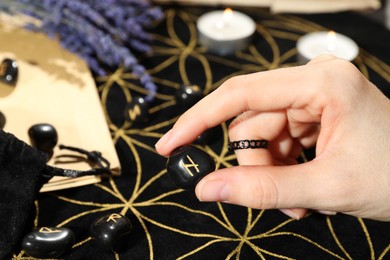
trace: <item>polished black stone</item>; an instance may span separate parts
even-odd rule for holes
[[[139,123],[140,122],[144,122],[148,120],[148,112],[149,106],[145,99],[141,97],[133,97],[131,101],[127,105],[125,109],[125,119],[130,121],[133,122]]]
[[[30,138],[31,145],[39,150],[49,153],[51,153],[58,141],[58,135],[56,129],[52,125],[44,123],[40,124],[36,124],[30,127],[28,131],[28,134]]]
[[[108,215],[103,216],[97,219],[91,224],[90,231],[91,237],[94,238],[96,243],[101,247],[109,250],[114,248],[120,241],[123,237],[131,232],[133,227],[131,221],[125,216],[117,213],[113,213]]]
[[[194,143],[203,145],[210,144],[217,140],[219,136],[220,126],[216,126],[205,131],[200,135],[197,138],[194,142]]]
[[[53,258],[58,257],[62,255],[67,252],[71,248],[75,241],[75,237],[73,231],[67,228],[59,227],[61,228],[53,227],[42,227],[35,230],[28,234],[23,238],[21,247],[27,255],[38,258]]]
[[[0,80],[4,82],[11,85],[15,85],[18,77],[18,63],[11,59],[8,58],[4,59],[0,65]]]
[[[201,99],[203,98],[203,92],[201,88],[199,86],[195,85],[181,85],[179,89],[175,92],[176,103],[182,107],[182,108],[187,109],[191,107]]]
[[[6,123],[6,118],[4,114],[0,111],[0,129],[3,129]]]
[[[193,146],[183,146],[174,150],[173,152],[169,157],[167,163],[167,170],[169,175],[175,184],[180,188],[186,189],[190,189],[194,188],[199,181],[204,177],[211,172],[215,170],[215,160],[207,153]]]

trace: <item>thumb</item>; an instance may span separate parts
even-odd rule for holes
[[[200,181],[196,187],[195,192],[200,201],[219,201],[260,209],[283,208],[318,208],[317,204],[321,199],[325,192],[324,183],[321,179],[321,175],[315,161],[311,161],[303,164],[288,166],[239,166],[222,169],[214,172],[208,175]]]

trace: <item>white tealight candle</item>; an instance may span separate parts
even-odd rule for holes
[[[199,43],[207,49],[208,51],[222,55],[227,55],[232,54],[236,51],[245,49],[249,44],[252,36],[256,28],[256,24],[249,16],[237,11],[232,11],[229,7],[224,11],[215,11],[209,12],[203,15],[198,19],[197,24]]]
[[[315,32],[307,34],[301,37],[297,42],[298,59],[299,63],[304,64],[321,54],[330,54],[343,59],[350,61],[354,60],[357,56],[359,52],[359,47],[353,40],[346,36],[341,34],[331,31],[329,32]]]

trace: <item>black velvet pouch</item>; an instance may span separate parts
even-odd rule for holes
[[[18,139],[13,135],[0,130],[0,259],[9,259],[16,246],[18,246],[27,228],[31,228],[34,201],[41,187],[54,176],[59,176],[76,177],[84,175],[94,175],[98,174],[109,173],[109,169],[94,169],[90,171],[83,171],[65,170],[47,165],[48,155],[30,146]]]

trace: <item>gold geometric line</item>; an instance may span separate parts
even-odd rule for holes
[[[347,258],[352,260],[352,258],[342,245],[339,240],[334,230],[333,226],[329,217],[328,215],[326,218],[326,221],[331,234],[336,243],[340,250],[344,253]]]
[[[278,258],[283,259],[292,260],[295,258],[292,258],[285,256],[277,254],[261,248],[255,245],[249,241],[246,241],[247,244],[263,259],[266,259],[263,255],[262,253]]]
[[[132,94],[130,90],[132,90],[136,92],[138,92],[142,94],[146,94],[149,92],[146,89],[140,86],[134,84],[130,82],[127,82],[126,86],[121,86],[122,90],[123,91],[127,101],[128,103],[131,100]]]
[[[144,230],[148,243],[150,256],[149,259],[152,260],[154,259],[153,244],[151,236],[143,219],[142,220],[142,216],[139,211],[138,211],[134,208],[132,208],[133,213],[136,217]]]
[[[177,61],[179,57],[175,55],[176,56],[171,56],[163,62],[156,66],[156,67],[149,69],[148,68],[148,72],[151,74],[154,74],[159,72],[167,67],[171,65]]]
[[[388,82],[390,82],[390,69],[389,65],[388,65],[374,56],[365,51],[361,49],[360,50],[365,64],[377,73]]]
[[[225,160],[228,161],[232,160],[236,160],[236,155],[235,154],[231,154],[231,155],[225,157]]]
[[[307,156],[306,155],[304,151],[302,151],[300,155],[300,156],[304,163],[308,162]]]
[[[142,218],[150,223],[162,228],[173,232],[191,237],[204,238],[205,238],[226,239],[230,241],[239,241],[240,239],[224,237],[211,234],[201,233],[192,233],[185,231],[172,227],[168,226],[149,218],[145,216],[140,214],[140,215]]]
[[[158,138],[162,137],[163,134],[154,132],[145,131],[137,129],[131,129],[127,131],[125,131],[129,134],[130,134],[146,137],[153,137]]]
[[[288,59],[292,57],[297,54],[297,50],[295,47],[293,48],[281,55],[280,59],[280,63],[282,63],[286,61]]]
[[[390,250],[390,242],[389,244],[380,255],[378,258],[378,260],[383,260],[386,255]]]
[[[86,215],[91,214],[98,212],[106,211],[118,208],[123,207],[123,204],[113,204],[109,207],[105,207],[91,210],[80,213],[69,218],[65,220],[56,226],[59,227],[63,226],[78,218]]]
[[[101,203],[97,203],[89,201],[81,201],[73,199],[72,199],[62,196],[54,194],[49,194],[52,196],[56,198],[67,202],[70,203],[78,205],[88,206],[99,207],[106,207],[114,204],[107,203],[105,204]]]
[[[180,86],[180,84],[176,82],[168,80],[169,79],[160,78],[156,77],[152,77],[152,78],[154,82],[160,84],[158,85],[162,85],[176,89],[178,89]],[[172,98],[173,97],[169,95],[169,97],[170,97]]]
[[[280,51],[278,46],[275,40],[272,35],[268,32],[266,28],[260,25],[258,25],[257,28],[257,32],[261,33],[264,38],[269,45],[270,45],[273,55],[273,60],[268,69],[273,69],[277,68],[279,63],[280,63]]]
[[[252,229],[257,223],[260,219],[265,211],[266,210],[261,210],[255,219],[251,224],[250,229],[249,227],[249,231],[252,230]],[[249,232],[248,233],[249,235]]]
[[[176,33],[174,29],[174,21],[175,15],[174,10],[171,9],[166,12],[166,15],[167,29],[169,37],[174,41],[177,46],[184,48],[185,46],[185,45],[181,40]]]
[[[295,16],[291,16],[283,15],[284,16],[280,16],[281,20],[285,20],[287,24],[294,27],[295,28],[305,28],[309,31],[318,31],[325,30],[330,31],[327,28],[313,22],[311,22],[307,20],[299,18]]]
[[[217,201],[218,208],[225,222],[230,228],[233,233],[237,234],[237,236],[241,237],[241,235],[234,227],[231,223],[226,214],[223,208],[222,203],[218,202]]]
[[[241,241],[238,246],[234,249],[233,250],[225,259],[225,260],[229,260],[230,259],[236,254],[237,254],[236,257],[236,259],[239,259],[238,253],[242,246],[243,241]]]
[[[356,61],[354,61],[356,65],[359,69],[360,71],[367,79],[367,80],[371,79],[369,77],[369,73],[367,69],[367,67],[364,63],[361,57],[359,56],[354,60]]]
[[[254,45],[250,45],[249,48],[249,50],[251,54],[255,59],[257,63],[266,67],[268,67],[270,66],[270,62],[260,54]]]
[[[167,171],[165,168],[158,173],[156,174],[151,178],[141,187],[140,188],[135,194],[134,192],[134,198],[138,197],[144,190],[148,188],[151,184],[162,176],[166,174],[167,172]]]
[[[112,188],[115,193],[120,199],[120,200],[124,202],[127,201],[127,200],[119,190],[113,178],[111,178],[113,177],[109,178],[109,182]]]
[[[175,259],[179,260],[184,259],[192,255],[193,255],[198,252],[205,248],[206,248],[211,245],[215,243],[230,241],[229,239],[214,239],[216,240],[212,240],[201,246]]]
[[[156,150],[155,150],[154,146],[152,147],[142,142],[137,141],[139,140],[133,139],[131,140],[132,144],[145,149],[150,151],[156,154],[157,154]]]
[[[289,219],[281,223],[275,227],[274,227],[268,231],[254,236],[248,237],[248,240],[259,239],[268,235],[268,234],[273,232],[286,225],[291,222],[296,221],[293,219]]]
[[[155,41],[159,41],[168,45],[171,45],[172,47],[176,47],[176,46],[172,39],[168,37],[158,34],[149,33],[153,39]],[[154,51],[154,46],[153,49]]]
[[[38,227],[39,211],[39,201],[37,200],[35,200],[34,203],[36,214],[35,212],[34,223],[34,229]]]
[[[168,100],[168,101],[161,104],[150,109],[149,108],[149,113],[152,114],[166,108],[176,105],[176,100],[171,97],[171,100]]]
[[[146,201],[140,202],[133,202],[133,206],[136,207],[141,207],[150,206],[154,205],[155,202],[160,200],[166,197],[168,197],[175,194],[181,193],[185,190],[181,189],[177,189],[169,192],[165,192],[158,196]]]
[[[156,124],[155,125],[144,128],[145,131],[150,131],[150,132],[167,126],[169,125],[173,125],[177,120],[180,117],[178,116],[173,118],[172,118],[169,120],[167,120],[163,122]]]
[[[179,64],[179,70],[182,81],[185,85],[189,85],[191,84],[187,74],[186,65],[186,60],[192,50],[188,48],[185,48],[179,57],[178,66]]]
[[[94,185],[94,186],[103,190],[109,193],[115,197],[117,198],[124,203],[128,202],[127,201],[123,196],[116,193],[112,190],[108,188],[109,187],[103,185],[99,183],[95,184]]]
[[[375,254],[371,238],[370,239],[370,235],[364,222],[362,218],[358,218],[358,220],[361,226],[366,237],[367,241],[370,251],[371,259],[374,260],[375,258]]]
[[[79,242],[74,244],[72,247],[72,249],[80,246],[86,243],[91,240],[92,240],[92,237],[87,237],[87,238]]]
[[[123,139],[127,144],[131,151],[135,160],[136,168],[136,182],[134,186],[133,194],[130,196],[132,197],[137,193],[140,186],[142,173],[141,162],[140,157],[133,143],[135,140],[127,136],[124,136]]]
[[[208,60],[204,56],[197,53],[192,53],[192,56],[198,60],[203,66],[206,78],[206,81],[205,86],[203,92],[205,95],[209,93],[212,89],[213,83],[212,85],[213,79],[213,75],[212,73],[210,64]]]
[[[252,210],[251,208],[247,208],[247,222],[246,227],[244,233],[244,235],[242,236],[246,237],[247,237],[247,236],[249,233],[250,229],[251,230],[250,226],[251,228],[252,214]]]
[[[242,248],[247,241],[248,240],[242,240],[239,244],[237,248],[238,250],[237,254],[236,255],[236,259],[239,260],[240,258]]]
[[[282,31],[274,29],[267,28],[267,29],[273,36],[278,38],[283,39],[294,41],[296,41],[302,36],[299,34],[297,34],[289,32]]]
[[[151,56],[168,55],[179,55],[181,53],[181,49],[169,47],[153,47],[153,51],[152,55],[148,55]]]
[[[325,252],[339,259],[343,260],[344,258],[335,253],[324,247],[318,243],[300,234],[299,234],[292,232],[277,232],[279,233],[268,234],[265,236],[263,237],[267,237],[286,236],[293,236],[301,239],[315,246]]]
[[[236,70],[241,70],[246,65],[229,60],[222,58],[219,56],[215,56],[210,54],[208,55],[207,56],[207,60],[233,68],[238,69]],[[243,55],[243,56],[248,58],[249,59],[254,63],[257,61],[250,55],[246,54],[242,52],[236,52],[237,57],[239,57],[239,55]]]
[[[184,23],[188,26],[189,33],[189,37],[188,41],[187,48],[189,52],[192,52],[196,46],[198,41],[197,40],[196,35],[197,37],[197,30],[195,26],[195,23],[189,21],[188,13],[182,12],[180,12],[179,15],[181,18],[182,19],[185,21],[187,20],[188,22]]]
[[[329,29],[321,25],[314,22],[312,22],[308,20],[300,18],[296,16],[288,15],[284,15],[279,17],[291,24],[297,24],[297,27],[304,26],[311,29],[312,31],[316,31],[325,30],[329,31]]]
[[[207,144],[205,147],[206,152],[210,154],[215,159],[216,163],[216,169],[218,169],[220,168],[220,164],[223,164],[226,168],[231,167],[233,165],[227,162],[222,157],[225,155],[220,155],[220,156],[215,153]]]
[[[208,217],[212,219],[222,226],[224,228],[229,231],[235,235],[240,237],[241,235],[234,229],[232,229],[222,221],[219,219],[214,215],[208,212],[197,210],[190,208],[178,203],[170,202],[154,202],[156,203],[151,203],[150,206],[157,206],[155,205],[164,206],[168,206],[177,207],[185,210],[191,213],[194,213]]]

